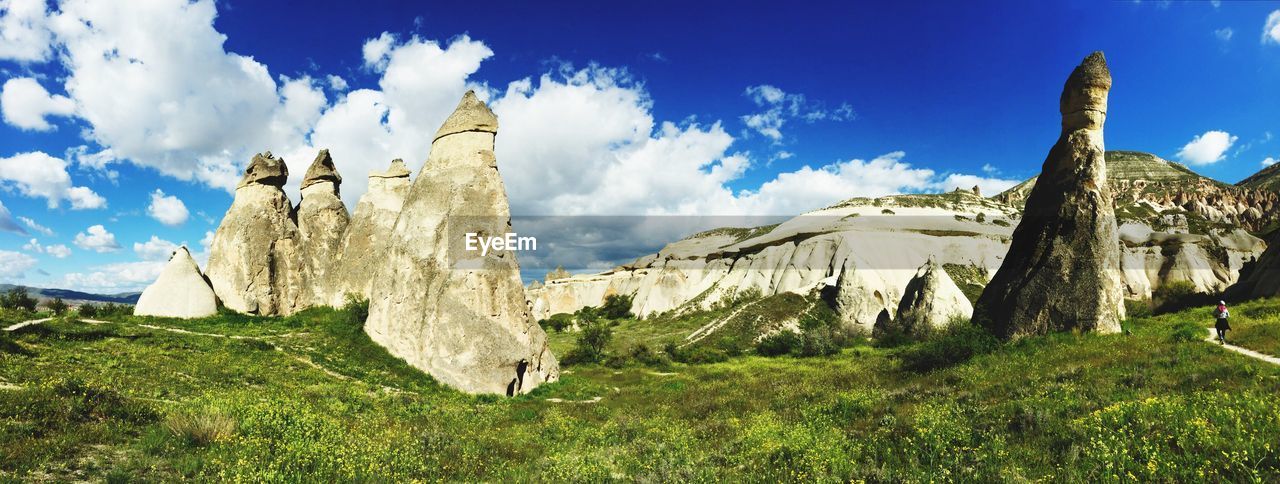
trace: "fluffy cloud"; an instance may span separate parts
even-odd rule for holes
[[[47,27],[47,0],[0,0],[0,59],[25,62],[46,60],[50,52],[50,33]]]
[[[833,110],[828,110],[823,104],[808,101],[803,94],[791,94],[771,85],[749,86],[743,94],[766,111],[747,115],[741,117],[742,121],[751,129],[777,142],[781,141],[783,135],[780,128],[790,119],[801,119],[810,123],[823,120],[842,121],[852,119],[854,115],[851,105],[843,104]]]
[[[39,241],[33,238],[28,243],[23,245],[23,249],[32,252],[40,254],[47,254],[57,258],[66,258],[71,254],[71,250],[66,246],[61,244],[46,246],[41,245]]]
[[[116,242],[114,234],[107,231],[103,225],[94,225],[89,227],[85,232],[78,233],[73,240],[74,244],[82,249],[89,250],[100,253],[111,252],[119,250],[122,247]]]
[[[1280,161],[1275,158],[1271,157],[1267,157],[1266,159],[1262,160],[1261,164],[1263,167],[1267,167],[1275,164],[1279,161]]]
[[[136,262],[115,263],[92,267],[89,272],[83,272],[69,273],[63,276],[60,286],[75,290],[105,293],[128,291],[139,291],[158,278],[166,262],[156,261],[138,261]]]
[[[173,252],[179,248],[179,245],[152,235],[148,241],[144,243],[133,243],[133,251],[142,259],[146,261],[168,261]]]
[[[348,89],[348,83],[341,77],[334,75],[328,75],[326,78],[328,84],[331,89],[337,91],[343,91]]]
[[[175,196],[166,196],[162,190],[156,189],[150,196],[150,203],[147,208],[147,212],[149,216],[165,225],[172,226],[180,225],[186,222],[189,216],[188,210],[183,202]]]
[[[62,200],[70,201],[72,209],[93,209],[105,207],[107,201],[87,187],[73,187],[66,168],[66,162],[42,152],[36,151],[16,155],[6,158],[0,158],[0,184],[6,187],[15,189],[20,193],[29,197],[41,197],[47,200],[49,208],[57,208]]]
[[[265,66],[248,57],[224,51],[224,36],[213,28],[216,7],[212,1],[102,2],[72,0],[61,3],[61,10],[49,20],[62,56],[58,56],[69,74],[64,87],[77,106],[76,115],[88,122],[87,136],[93,141],[112,150],[115,156],[182,180],[198,180],[211,186],[232,189],[253,148],[297,146],[324,104],[323,93],[307,78],[274,80]]]
[[[1276,10],[1269,14],[1265,23],[1262,36],[1262,41],[1265,45],[1267,43],[1280,44],[1280,10]]]
[[[74,113],[75,105],[71,99],[60,95],[52,95],[33,78],[15,78],[7,80],[0,89],[0,112],[7,123],[25,130],[44,131],[53,130],[54,126],[48,123],[45,118],[51,115],[68,116]]]
[[[1197,136],[1183,147],[1176,155],[1182,162],[1193,165],[1205,165],[1215,163],[1225,158],[1225,154],[1237,140],[1238,136],[1233,136],[1226,132],[1214,130]]]
[[[35,258],[23,253],[3,250],[0,250],[0,280],[7,280],[20,279],[24,277],[24,272],[34,267],[37,262]]]
[[[0,231],[16,233],[22,235],[26,235],[27,231],[15,221],[11,214],[1,201],[0,204]]]
[[[34,220],[27,217],[19,216],[18,219],[20,221],[29,228],[36,232],[45,236],[53,236],[54,232],[50,229],[38,223]]]

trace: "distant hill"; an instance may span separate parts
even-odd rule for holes
[[[1225,186],[1229,185],[1200,175],[1178,163],[1165,160],[1153,154],[1134,151],[1113,150],[1105,153],[1108,180],[1113,183],[1140,180],[1162,184],[1172,182],[1184,187],[1186,182],[1196,182],[1202,180],[1214,185]],[[1021,207],[1038,177],[1033,177],[999,194],[995,198]]]
[[[1275,192],[1280,192],[1280,164],[1274,164],[1263,168],[1258,172],[1237,183],[1236,186]]]
[[[0,292],[6,292],[16,287],[25,287],[29,295],[41,300],[60,298],[69,303],[96,302],[110,302],[120,304],[136,304],[141,294],[137,292],[110,294],[95,294],[63,289],[49,288],[42,288],[27,286],[21,286],[9,284],[0,284]]]

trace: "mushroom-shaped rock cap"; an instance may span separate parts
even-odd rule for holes
[[[386,170],[382,171],[374,171],[367,175],[371,178],[406,178],[410,176],[411,172],[405,165],[402,159],[394,159]]]
[[[475,131],[497,133],[498,125],[497,118],[487,105],[478,99],[473,90],[469,90],[463,97],[456,109],[443,124],[433,138],[433,142],[445,136],[462,132]]]
[[[261,184],[271,186],[280,187],[284,185],[288,177],[288,170],[284,160],[275,157],[268,151],[254,156],[237,188],[253,184]]]
[[[1106,113],[1107,94],[1112,84],[1112,80],[1105,57],[1101,51],[1096,51],[1085,58],[1081,64],[1074,69],[1066,82],[1060,101],[1060,109],[1063,116],[1087,110]]]
[[[321,149],[307,171],[301,184],[301,188],[305,188],[311,185],[324,181],[330,181],[336,184],[340,184],[342,179],[335,166],[328,149]]]

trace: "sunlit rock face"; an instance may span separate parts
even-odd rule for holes
[[[288,171],[284,161],[267,152],[255,156],[236,190],[233,202],[218,228],[211,244],[207,274],[215,293],[227,308],[240,312],[264,315],[288,315],[309,305],[311,292],[303,262],[303,241],[294,219],[293,208],[287,196],[281,188],[287,179]]]
[[[134,315],[185,318],[197,318],[215,315],[217,311],[217,299],[209,283],[201,273],[199,268],[186,247],[182,246],[173,253],[156,281],[144,290],[134,308]]]
[[[333,285],[331,278],[339,277],[332,269],[340,258],[342,242],[349,224],[349,214],[339,195],[340,185],[342,180],[327,149],[322,149],[309,168],[301,184],[301,199],[297,212],[297,225],[303,241],[303,263],[313,293],[310,299],[313,304],[328,304],[327,288]]]
[[[976,303],[973,319],[1001,337],[1010,338],[1067,330],[1119,332],[1124,313],[1120,248],[1112,195],[1107,181],[1103,137],[1111,77],[1102,53],[1096,51],[1071,73],[1061,97],[1062,132],[1058,141],[1051,149],[1039,177],[1026,202],[1023,217],[1015,230],[1005,260]]]
[[[337,251],[338,259],[327,273],[323,286],[324,299],[318,303],[338,307],[344,304],[346,295],[351,294],[367,298],[371,296],[374,277],[382,262],[390,235],[410,188],[410,172],[400,159],[393,161],[387,170],[371,172],[368,176],[368,190],[361,196]]]
[[[546,333],[534,322],[527,306],[515,252],[499,249],[485,254],[464,249],[466,232],[497,236],[511,231],[509,204],[493,150],[498,118],[469,91],[435,136],[429,158],[410,189],[388,241],[383,263],[372,284],[369,317],[364,328],[371,338],[397,356],[448,385],[470,393],[523,394],[542,384],[559,378],[558,362],[548,349]]]

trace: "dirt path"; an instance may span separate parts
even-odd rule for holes
[[[19,323],[3,328],[4,330],[10,332],[18,330],[25,327],[40,324],[52,320],[52,318],[42,318],[44,319],[30,320]]]
[[[739,307],[723,318],[715,320],[696,330],[685,338],[686,340],[680,347],[688,346],[701,340],[719,329],[730,322],[730,321],[744,310],[758,303],[760,301],[753,301]]]
[[[1276,365],[1280,365],[1280,358],[1275,357],[1245,348],[1229,344],[1221,345],[1225,349],[1256,359]],[[1213,344],[1218,344],[1216,332],[1213,328],[1209,328],[1209,337],[1206,339]]]

